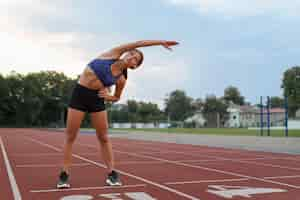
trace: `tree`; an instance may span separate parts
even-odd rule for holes
[[[129,100],[128,99],[127,104],[116,104],[112,106],[112,109],[109,109],[109,118],[111,122],[133,122],[131,123],[142,122],[146,123],[149,122],[154,122],[166,120],[166,116],[164,114],[159,108],[157,104],[142,102],[138,102],[134,100]]]
[[[207,126],[212,127],[223,126],[227,120],[228,116],[227,108],[228,108],[227,104],[226,104],[224,99],[220,98],[219,100],[215,95],[209,95],[208,97],[207,95],[203,108],[203,114],[207,122]],[[219,122],[220,124],[217,123]]]
[[[20,126],[24,127],[29,126],[48,126],[51,124],[58,124],[63,121],[65,117],[65,113],[70,96],[71,96],[72,88],[76,83],[74,79],[67,78],[63,73],[59,73],[52,71],[44,71],[46,72],[30,73],[25,76],[12,71],[7,77],[0,76],[0,123],[6,126]]]
[[[185,92],[180,90],[176,90],[172,92],[171,93],[167,99],[165,99],[165,103],[166,107],[165,108],[165,112],[169,115],[171,120],[180,121],[182,121],[188,116],[192,113],[192,105],[191,107],[192,98],[186,96]]]
[[[138,122],[138,113],[139,107],[138,102],[137,102],[134,100],[129,100],[128,99],[127,104],[129,119],[126,120],[129,120],[131,122]]]
[[[0,124],[2,125],[7,123],[6,113],[7,114],[9,110],[9,100],[8,102],[9,94],[9,90],[7,81],[0,73]]]
[[[149,103],[140,102],[139,105],[139,111],[138,111],[141,122],[147,122],[154,121],[156,116],[160,115],[160,111],[157,104]]]
[[[191,105],[194,112],[201,111],[203,110],[204,103],[202,99],[198,98],[194,100],[192,100]]]
[[[237,88],[233,86],[231,86],[227,87],[224,91],[224,98],[227,102],[231,102],[230,101],[237,105],[244,105],[245,103],[243,95],[242,97],[241,95],[238,89],[239,88]]]
[[[6,111],[5,116],[7,119],[7,125],[21,126],[24,124],[24,120],[22,116],[23,113],[22,108],[24,107],[23,103],[24,99],[23,95],[24,89],[22,85],[24,77],[22,75],[15,72],[11,72],[6,78],[7,82],[7,86],[9,90],[9,93],[7,99],[8,104],[7,109],[7,113]]]
[[[77,80],[70,79],[63,74],[64,73],[60,73],[53,71],[41,71],[43,72],[27,74],[27,77],[33,79],[32,88],[38,88],[35,90],[39,90],[40,94],[40,99],[42,102],[42,106],[40,110],[39,120],[41,121],[41,125],[46,126],[50,125],[61,126],[65,117],[65,112],[72,92],[72,88],[73,88]],[[85,122],[82,124],[86,124]]]
[[[139,108],[138,102],[137,102],[134,100],[128,100],[127,103],[128,108],[128,112],[133,113],[137,113],[138,111],[138,106]]]
[[[289,114],[291,117],[295,117],[296,110],[297,111],[300,107],[300,66],[295,66],[285,71],[284,73],[281,87],[284,89],[284,96],[288,97],[288,104]]]
[[[274,96],[276,97],[271,97],[270,100],[270,104],[271,108],[284,108],[284,99],[280,97],[278,97]]]

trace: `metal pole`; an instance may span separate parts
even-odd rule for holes
[[[269,137],[270,135],[270,98],[271,97],[267,96],[267,127],[268,125],[267,133]]]
[[[260,100],[260,131],[262,137],[263,135],[263,98],[261,95]]]
[[[217,114],[217,128],[220,128],[220,116],[218,111]]]
[[[288,98],[289,97],[285,96],[285,136],[288,137]]]

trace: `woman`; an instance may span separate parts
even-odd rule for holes
[[[143,53],[135,48],[150,46],[159,45],[171,50],[170,46],[177,45],[178,43],[174,41],[145,40],[119,46],[104,53],[89,63],[81,75],[77,84],[73,91],[72,97],[69,105],[66,132],[65,130],[66,137],[64,149],[64,158],[63,167],[59,177],[57,188],[69,188],[70,186],[68,180],[72,154],[72,145],[73,145],[83,119],[86,112],[90,113],[92,125],[96,129],[96,133],[101,149],[104,161],[107,167],[108,177],[107,175],[106,183],[111,186],[119,186],[121,183],[118,174],[114,169],[114,160],[111,143],[108,137],[108,126],[107,113],[105,110],[105,101],[115,102],[119,100],[126,82],[127,76],[127,69],[136,69],[143,63]],[[115,84],[115,87],[114,95],[110,95],[107,88]]]

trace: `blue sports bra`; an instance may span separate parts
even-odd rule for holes
[[[101,59],[97,58],[90,62],[88,65],[94,72],[96,75],[101,81],[105,87],[109,87],[115,84],[122,74],[122,73],[117,76],[113,76],[112,72],[111,71],[111,65],[118,59]]]

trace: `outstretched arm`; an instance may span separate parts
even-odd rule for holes
[[[132,42],[134,43],[129,43],[118,46],[103,54],[103,56],[113,57],[117,58],[127,51],[129,51],[136,48],[142,47],[155,46],[160,45],[168,49],[168,50],[172,50],[171,47],[172,46],[179,44],[179,43],[175,41],[157,40],[141,40],[143,41]]]
[[[124,53],[125,52],[136,48],[143,47],[153,46],[162,45],[162,46],[170,48],[170,46],[176,45],[179,43],[175,41],[156,40],[141,40],[143,41],[139,41],[131,43],[121,45],[112,49],[114,51],[116,51],[120,53]]]

